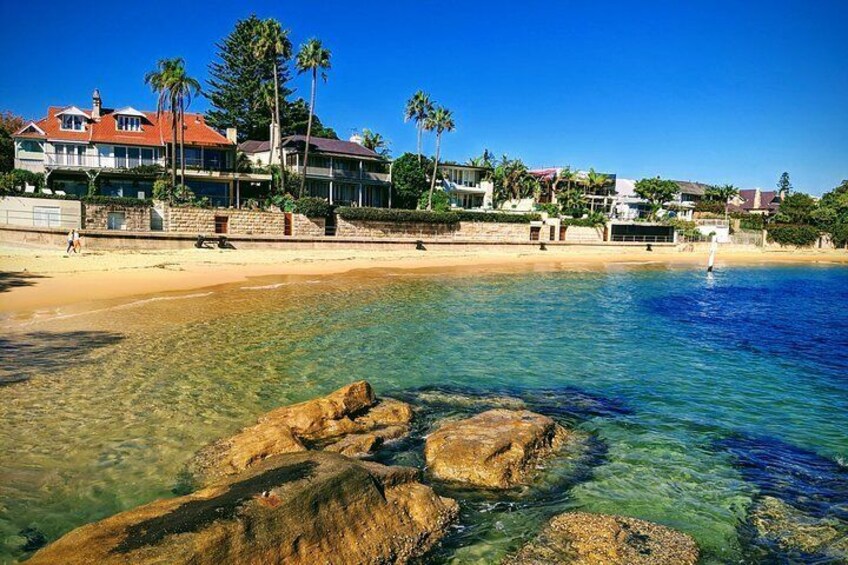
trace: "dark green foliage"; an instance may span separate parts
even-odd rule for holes
[[[294,212],[304,215],[311,218],[316,218],[327,217],[330,213],[330,206],[323,198],[309,197],[303,197],[294,201]]]
[[[426,173],[427,161],[419,162],[417,155],[409,153],[405,153],[393,162],[392,170],[393,205],[398,208],[412,209],[416,208],[422,195],[429,190],[429,186]]]
[[[701,200],[695,203],[694,211],[699,212],[703,212],[717,214],[723,214],[725,210],[725,202],[718,200]]]
[[[551,217],[558,217],[561,213],[561,209],[559,205],[555,203],[544,203],[536,205],[536,209],[541,212],[545,212]]]
[[[528,224],[532,221],[541,221],[541,215],[536,213],[518,214],[499,212],[478,212],[472,211],[458,210],[454,212],[458,217],[460,221],[465,222],[507,223],[519,223]]]
[[[129,197],[113,197],[107,196],[95,195],[93,196],[85,196],[80,199],[84,204],[101,205],[114,205],[128,207],[149,207],[153,205],[153,201],[150,199],[141,199]]]
[[[281,102],[281,109],[282,135],[306,135],[307,131],[309,112],[308,104],[301,98],[291,102],[285,101]],[[311,136],[316,137],[334,139],[339,139],[334,129],[326,126],[321,121],[317,115],[313,117],[312,131]]]
[[[460,221],[459,214],[454,212],[440,212],[420,210],[394,209],[362,207],[341,207],[337,209],[339,217],[348,220],[371,221],[406,223],[428,223],[453,225]]]
[[[830,235],[834,243],[838,246],[845,246],[848,242],[848,179],[837,188],[823,195],[816,210],[812,213],[811,218],[814,224]]]
[[[561,221],[562,225],[570,226],[591,227],[600,227],[605,225],[607,221],[606,216],[602,213],[597,212],[589,214],[586,218],[563,218]]]
[[[740,229],[753,230],[761,230],[765,228],[766,224],[766,218],[764,215],[754,214],[743,214],[740,218]]]
[[[673,199],[679,193],[680,188],[674,181],[668,180],[664,180],[659,177],[653,178],[644,178],[636,182],[635,189],[635,193],[642,198],[648,201],[651,211],[651,217],[655,217],[657,213],[665,203]]]
[[[785,191],[786,195],[790,193],[792,189],[792,185],[790,181],[789,172],[783,172],[777,184],[778,191]]]
[[[768,240],[783,245],[791,245],[800,247],[809,246],[815,243],[819,237],[821,232],[817,227],[809,225],[774,224],[768,228]]]
[[[449,195],[444,190],[435,190],[432,197],[432,211],[445,212],[450,210],[451,208]],[[426,209],[427,205],[428,205],[429,193],[426,193],[419,196],[418,209]]]
[[[7,111],[0,113],[0,173],[11,171],[14,166],[14,156],[15,152],[14,141],[11,136],[25,125],[25,120],[21,117]]]
[[[815,199],[809,195],[802,193],[793,193],[783,198],[776,216],[775,220],[780,223],[795,224],[808,224],[811,220],[811,216],[817,205]]]

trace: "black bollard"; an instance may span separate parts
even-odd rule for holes
[[[424,245],[422,240],[417,240],[416,243],[416,250],[426,251],[426,249]]]
[[[647,244],[646,251],[651,252],[652,252],[652,246],[649,242],[649,244]]]

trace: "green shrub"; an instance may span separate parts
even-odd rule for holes
[[[93,196],[86,196],[80,199],[84,204],[101,205],[115,205],[129,207],[149,207],[153,205],[152,199],[141,199],[130,197],[114,197],[108,196],[97,195]]]
[[[536,205],[536,209],[540,212],[545,212],[551,217],[559,217],[561,213],[561,209],[559,205],[555,203],[544,203]]]
[[[362,207],[341,207],[337,209],[339,217],[347,220],[391,222],[402,223],[427,223],[452,225],[460,222],[459,215],[455,212],[440,212],[421,210],[394,209]]]
[[[37,173],[21,169],[14,169],[9,173],[14,180],[15,186],[21,189],[23,189],[26,184],[34,185],[37,189],[39,189],[45,186],[45,179],[43,173]]]
[[[449,211],[451,208],[449,195],[445,191],[436,189],[433,193],[432,200],[432,211],[443,212]],[[426,210],[429,199],[429,191],[425,191],[419,198],[418,205],[418,209],[422,210]]]
[[[694,211],[699,212],[706,212],[716,214],[723,214],[725,210],[725,203],[720,201],[714,200],[701,200],[695,203]]]
[[[813,245],[818,239],[821,233],[819,229],[810,225],[782,224],[773,225],[768,228],[768,241],[777,243],[784,246],[791,245],[801,247]]]
[[[294,212],[304,215],[311,218],[316,218],[327,217],[330,213],[330,206],[323,198],[313,197],[303,197],[294,201]]]
[[[483,212],[459,210],[453,212],[458,215],[460,221],[467,222],[509,223],[528,223],[541,220],[541,215],[536,213],[518,214],[499,212]]]
[[[603,227],[607,222],[607,218],[603,213],[595,212],[590,214],[585,218],[563,218],[561,221],[561,225],[583,227]]]
[[[762,230],[766,225],[766,218],[764,215],[754,214],[746,214],[740,218],[740,229],[755,230]]]

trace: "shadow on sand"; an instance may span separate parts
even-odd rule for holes
[[[15,288],[31,286],[36,284],[36,279],[47,278],[43,275],[38,275],[25,272],[14,272],[0,271],[0,293],[9,291]]]

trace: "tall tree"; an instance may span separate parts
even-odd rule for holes
[[[201,89],[199,82],[195,79],[187,74],[183,60],[178,58],[169,87],[176,102],[179,113],[180,151],[181,149],[181,183],[185,186],[185,171],[186,167],[185,158],[185,112],[191,104],[192,98],[200,93]]]
[[[312,76],[311,85],[311,92],[309,110],[309,118],[306,136],[304,154],[304,173],[301,178],[300,196],[302,197],[305,189],[306,173],[308,164],[309,146],[311,141],[312,125],[315,108],[317,84],[319,73],[324,82],[328,81],[326,71],[331,67],[330,59],[331,53],[328,49],[324,48],[320,40],[313,37],[301,46],[296,59],[296,66],[299,73],[310,72]]]
[[[283,105],[283,113],[282,118],[283,124],[283,135],[305,135],[307,130],[310,113],[309,108],[306,101],[301,98]],[[334,129],[323,124],[317,114],[312,116],[312,136],[317,137],[333,139],[339,139]]]
[[[257,41],[254,47],[257,58],[271,60],[274,69],[273,76],[273,117],[275,129],[277,133],[276,148],[281,168],[283,164],[282,135],[280,116],[280,85],[279,81],[281,62],[286,62],[292,58],[292,46],[288,36],[290,30],[283,30],[278,20],[269,18],[262,22]]]
[[[416,154],[405,153],[393,162],[391,180],[394,193],[393,206],[400,208],[411,209],[416,208],[421,198],[429,188],[426,169],[427,163],[418,162]]]
[[[530,174],[527,167],[520,158],[512,159],[504,154],[495,167],[492,176],[494,187],[494,199],[497,204],[510,199],[515,200],[532,196],[539,187],[538,180]]]
[[[790,181],[789,173],[784,171],[781,175],[777,185],[778,190],[783,193],[784,196],[789,195],[793,187]]]
[[[362,134],[363,142],[363,146],[373,151],[386,158],[389,154],[388,143],[382,135],[367,128],[364,128]]]
[[[417,136],[417,152],[419,163],[422,158],[422,134],[425,128],[425,123],[428,117],[434,111],[434,106],[428,94],[421,90],[417,90],[407,102],[404,115],[404,121],[414,120],[416,124]]]
[[[427,210],[432,210],[432,200],[438,169],[440,154],[441,137],[444,132],[452,132],[455,128],[455,123],[451,111],[443,107],[439,106],[429,113],[424,123],[424,128],[429,131],[434,131],[436,134],[436,149],[433,170],[430,181],[430,188],[429,192]]]
[[[8,111],[0,113],[0,172],[6,172],[11,171],[14,167],[14,158],[15,150],[12,135],[23,127],[26,123],[23,117],[18,116]]]
[[[216,58],[209,66],[209,77],[205,92],[212,106],[205,117],[210,125],[220,130],[230,127],[237,127],[240,142],[249,139],[265,140],[269,138],[269,126],[272,120],[266,108],[261,85],[272,81],[278,86],[275,98],[279,98],[281,114],[285,114],[284,109],[285,101],[292,91],[286,87],[289,77],[288,57],[282,52],[273,57],[270,47],[263,58],[257,56],[257,45],[263,43],[262,37],[268,32],[268,24],[254,15],[237,22],[232,32],[216,45],[218,51]]]
[[[606,209],[606,203],[608,195],[607,190],[609,183],[609,176],[596,172],[592,167],[590,170],[586,177],[586,183],[589,190],[593,197],[591,200],[591,211],[594,212],[594,207],[595,197],[600,191],[604,197],[604,206]]]
[[[679,193],[680,187],[674,181],[661,179],[659,176],[654,178],[644,178],[636,182],[635,187],[635,193],[640,197],[648,201],[650,208],[650,218],[655,219],[657,213],[662,207],[666,203],[673,199],[675,195]]]
[[[172,131],[170,163],[171,169],[171,185],[176,187],[177,165],[177,123],[178,118],[177,101],[171,86],[177,73],[177,68],[181,63],[181,59],[160,59],[157,64],[157,69],[146,74],[144,80],[157,95],[157,120],[166,112],[170,114]]]

